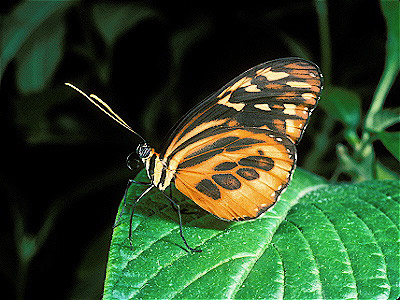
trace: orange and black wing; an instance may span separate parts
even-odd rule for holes
[[[221,218],[229,220],[241,220],[256,217],[277,201],[279,195],[288,184],[295,165],[296,157],[295,144],[300,140],[312,111],[317,104],[322,87],[322,76],[317,66],[311,62],[298,58],[285,58],[264,63],[244,72],[190,111],[178,125],[170,138],[168,146],[161,154],[161,158],[170,170],[175,170],[175,186],[183,193],[209,212]]]
[[[177,166],[175,182],[177,188],[203,208],[222,219],[231,220],[243,220],[256,217],[273,205],[281,192],[286,188],[293,170],[296,157],[296,149],[292,142],[286,137],[265,129],[249,128],[237,128],[227,131],[223,127],[210,137],[204,140],[202,143],[187,150]]]

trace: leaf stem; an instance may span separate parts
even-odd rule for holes
[[[383,109],[384,102],[395,80],[400,69],[400,58],[399,49],[400,45],[399,38],[399,22],[400,4],[396,1],[381,1],[381,9],[386,21],[387,30],[386,53],[385,64],[383,72],[380,80],[374,94],[371,105],[367,113],[365,121],[365,129],[368,131],[374,128],[374,116]]]
[[[390,89],[394,82],[399,71],[399,57],[388,56],[382,76],[373,97],[372,102],[367,114],[365,121],[365,129],[368,130],[372,129],[374,126],[374,116],[383,108],[384,102],[390,90]]]
[[[327,0],[315,0],[315,5],[317,13],[319,26],[319,30],[321,53],[321,64],[324,75],[325,83],[326,86],[330,86],[331,82],[332,68],[332,60],[331,45],[329,25],[328,11]]]

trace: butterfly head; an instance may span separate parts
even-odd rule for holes
[[[140,159],[144,160],[150,157],[151,155],[151,147],[146,143],[140,143],[137,148],[136,151]]]

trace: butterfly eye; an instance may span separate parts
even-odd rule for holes
[[[142,167],[142,163],[139,159],[135,158],[132,157],[135,152],[131,152],[126,159],[126,163],[129,169],[134,171]]]
[[[139,144],[136,150],[136,152],[138,155],[140,159],[144,159],[149,157],[151,152],[151,148],[146,144]]]

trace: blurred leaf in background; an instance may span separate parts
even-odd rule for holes
[[[375,170],[377,169],[376,150],[372,143],[379,138],[393,156],[398,158],[397,152],[398,134],[383,132],[387,128],[400,122],[398,108],[384,108],[384,102],[398,74],[400,66],[399,39],[400,5],[398,1],[380,1],[381,9],[385,18],[387,31],[385,68],[371,100],[369,110],[363,114],[362,109],[362,99],[358,93],[346,87],[333,85],[334,76],[332,75],[332,53],[328,46],[330,42],[327,1],[317,1],[316,5],[321,27],[322,67],[324,74],[328,76],[324,93],[322,97],[321,106],[329,116],[323,123],[322,130],[315,140],[316,142],[310,152],[305,166],[309,166],[314,163],[314,168],[321,164],[320,160],[328,148],[323,146],[333,128],[336,121],[340,122],[344,128],[343,135],[346,144],[336,143],[336,154],[338,158],[338,163],[331,179],[336,181],[342,173],[349,176],[353,181],[361,181],[376,178]],[[396,162],[393,167],[399,167]]]
[[[93,5],[92,10],[92,14],[95,27],[99,32],[107,48],[107,54],[105,62],[98,70],[100,79],[105,85],[109,80],[110,72],[112,68],[110,65],[112,56],[112,51],[115,44],[120,37],[129,30],[143,21],[147,19],[157,18],[161,17],[159,12],[148,6],[133,3],[129,4],[115,3],[98,3]]]
[[[400,132],[381,132],[377,134],[379,138],[385,146],[395,158],[399,161],[400,161]]]
[[[321,107],[333,118],[335,118],[354,130],[358,127],[361,119],[361,99],[359,95],[352,91],[342,87],[338,87],[328,86],[324,91],[323,97],[324,101],[321,101]]]
[[[37,30],[32,33],[27,41],[25,42],[16,56],[17,67],[16,74],[17,76],[16,81],[20,91],[25,94],[39,91],[49,84],[62,58],[64,49],[65,23],[60,23],[57,15],[41,25],[46,27],[46,30]]]
[[[62,20],[64,12],[74,3],[71,1],[64,1],[60,2],[50,1],[38,3],[33,1],[20,3],[11,14],[7,15],[2,22],[1,41],[1,57],[0,76],[2,76],[9,62],[16,58],[17,66],[16,79],[19,90],[23,93],[37,92],[46,87],[50,82],[61,60],[64,50],[64,46],[65,24]]]

